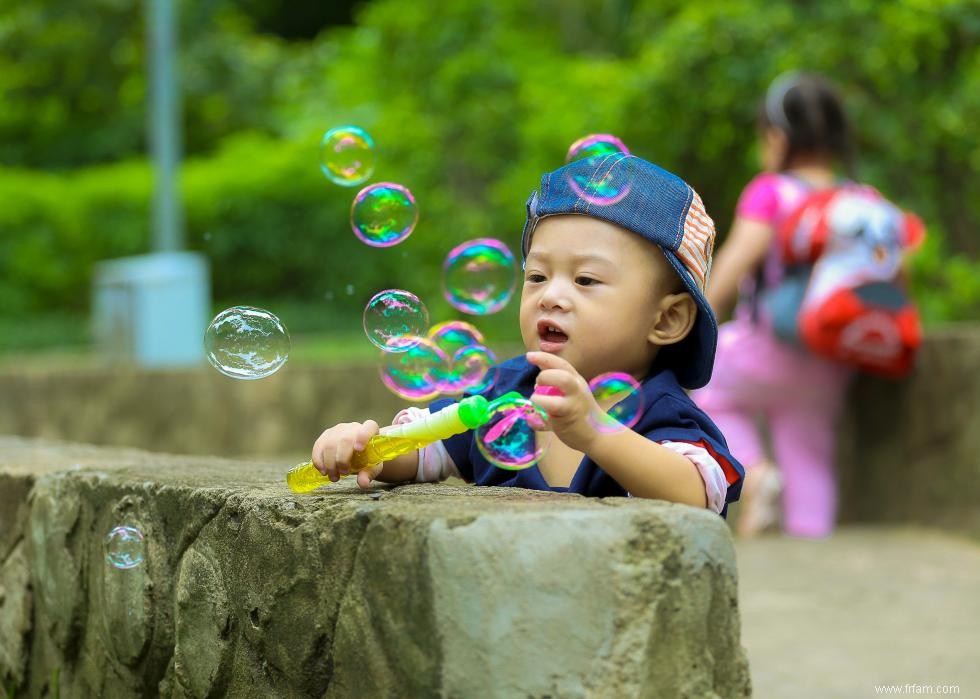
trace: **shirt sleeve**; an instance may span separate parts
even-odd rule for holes
[[[774,223],[779,211],[778,178],[775,174],[766,172],[756,176],[743,190],[736,206],[736,216],[770,224]]]
[[[654,404],[658,418],[645,424],[642,433],[647,438],[664,446],[668,443],[679,445],[673,448],[692,460],[704,480],[709,508],[718,512],[717,504],[721,504],[720,515],[725,516],[728,504],[739,499],[744,471],[742,466],[729,450],[723,435],[709,417],[686,396],[675,396],[671,394],[664,396]],[[718,470],[703,457],[702,451],[714,462]]]
[[[687,458],[694,464],[702,478],[705,486],[707,507],[714,512],[720,514],[725,506],[728,487],[728,483],[723,469],[716,459],[703,447],[693,443],[664,441],[661,445]]]

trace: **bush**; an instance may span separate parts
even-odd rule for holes
[[[369,297],[381,289],[399,285],[417,292],[428,305],[434,320],[458,317],[440,296],[440,267],[447,251],[463,238],[443,236],[423,210],[416,232],[400,245],[386,249],[369,248],[356,238],[350,229],[350,204],[358,188],[343,188],[329,182],[318,172],[318,142],[281,142],[255,135],[242,135],[229,140],[214,158],[186,162],[180,188],[184,207],[187,248],[203,252],[210,258],[213,292],[217,305],[274,303],[276,299],[302,301],[305,308],[321,316],[297,322],[300,329],[325,330],[343,322],[347,330],[359,327],[359,317]],[[0,212],[0,304],[7,315],[19,316],[55,311],[81,314],[87,310],[95,264],[100,260],[150,252],[151,171],[146,163],[134,162],[85,170],[69,176],[0,170],[0,190],[5,193]],[[505,321],[492,321],[490,326],[505,327]],[[424,208],[427,197],[417,194]]]
[[[588,132],[616,132],[636,152],[680,174],[700,192],[722,235],[728,228],[737,194],[756,170],[754,128],[756,108],[771,78],[785,70],[803,67],[827,74],[841,86],[858,131],[860,177],[927,220],[931,240],[914,264],[913,276],[928,322],[977,317],[980,306],[980,200],[969,191],[980,163],[980,146],[973,132],[980,103],[980,18],[967,0],[837,3],[650,0],[595,2],[580,0],[414,2],[378,0],[363,6],[356,28],[329,31],[301,50],[293,46],[262,97],[264,123],[275,123],[277,136],[244,133],[224,140],[211,158],[186,161],[182,181],[189,247],[210,255],[216,298],[229,302],[282,298],[324,304],[324,324],[351,322],[375,290],[397,285],[424,297],[435,320],[451,315],[439,292],[439,271],[445,252],[468,237],[497,236],[517,250],[526,197],[542,172],[561,164],[568,144]],[[55,175],[11,170],[0,172],[0,303],[8,311],[85,310],[93,265],[98,259],[148,252],[151,178],[146,163],[131,162]],[[318,138],[327,127],[356,122],[371,131],[379,147],[375,179],[402,182],[414,192],[422,210],[418,229],[405,243],[385,250],[367,248],[354,238],[347,223],[353,191],[327,183],[316,166]],[[512,333],[515,308],[482,323]]]

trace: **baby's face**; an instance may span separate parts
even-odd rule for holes
[[[567,359],[588,381],[601,373],[612,371],[626,372],[639,379],[646,374],[657,349],[649,337],[656,318],[658,302],[680,282],[660,250],[652,243],[614,224],[583,215],[564,215],[544,218],[535,229],[526,262],[520,312],[522,338],[527,349],[552,353]]]

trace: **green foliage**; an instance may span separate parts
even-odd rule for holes
[[[36,0],[28,3],[0,0],[0,155],[0,163],[6,166],[64,168],[132,157],[145,150],[147,116],[146,1],[92,0],[80,3],[69,0]],[[263,129],[271,133],[269,88],[288,49],[273,37],[251,34],[250,20],[229,0],[173,0],[178,9],[179,75],[183,102],[184,142],[189,154],[211,151],[216,140],[242,129]]]
[[[675,0],[503,0],[499,2],[378,0],[362,7],[356,27],[331,30],[310,43],[287,45],[249,33],[248,21],[220,1],[181,5],[185,13],[184,85],[190,147],[202,154],[184,163],[182,186],[189,246],[210,256],[216,299],[230,304],[292,299],[323,308],[307,327],[356,331],[358,313],[373,292],[396,285],[419,292],[438,321],[451,315],[439,289],[440,265],[448,249],[466,239],[493,235],[517,248],[526,198],[542,173],[561,164],[569,143],[590,132],[615,132],[638,154],[680,174],[701,193],[722,234],[728,228],[737,195],[756,170],[754,121],[760,100],[770,80],[784,70],[803,68],[824,72],[840,85],[859,133],[859,176],[925,219],[931,239],[913,265],[913,278],[928,321],[975,318],[980,304],[980,200],[970,188],[980,167],[980,40],[980,14],[971,0],[920,0],[801,3],[791,0],[706,0],[697,4]],[[149,252],[150,171],[145,164],[132,161],[56,175],[20,170],[0,171],[0,306],[10,312],[85,311],[94,264],[100,259]],[[0,41],[18,50],[1,52],[0,160],[15,164],[51,145],[41,164],[92,162],[126,152],[139,140],[144,83],[128,65],[131,94],[112,81],[93,79],[126,63],[69,70],[75,54],[94,64],[103,61],[88,37],[71,34],[72,22],[52,13],[61,1],[21,4],[0,0]],[[354,191],[329,184],[316,169],[318,140],[324,129],[343,123],[362,124],[379,144],[376,180],[400,181],[414,191],[422,213],[417,230],[405,243],[386,250],[366,248],[349,231],[348,214]],[[55,66],[43,80],[19,62],[31,44],[10,39],[29,28],[53,33],[39,44]],[[103,132],[85,120],[84,85],[106,98],[123,100]],[[122,13],[136,27],[134,8],[105,0],[84,7]],[[494,332],[513,332],[513,307],[486,322]],[[48,116],[42,96],[56,105]]]

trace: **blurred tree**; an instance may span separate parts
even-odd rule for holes
[[[62,0],[38,0],[28,3],[0,0],[0,165],[61,169],[138,155],[144,151],[146,121],[145,1],[95,0],[79,3]],[[273,37],[252,34],[252,21],[229,0],[178,0],[179,12],[180,76],[186,151],[196,153],[212,150],[217,140],[241,129],[269,129],[270,90],[286,47]]]
[[[360,295],[394,283],[425,294],[435,318],[449,310],[439,299],[440,266],[447,249],[467,238],[490,235],[516,246],[527,196],[542,172],[562,164],[569,143],[590,132],[615,132],[638,154],[680,174],[700,192],[722,235],[730,222],[737,194],[757,169],[755,115],[768,83],[783,70],[820,70],[840,86],[857,129],[860,176],[927,220],[931,237],[913,272],[928,319],[977,318],[980,307],[980,203],[975,184],[980,165],[980,9],[975,0],[863,0],[853,3],[801,3],[796,0],[497,0],[376,1],[355,7],[355,26],[336,26],[305,43],[255,35],[256,21],[223,0],[182,3],[184,76],[189,148],[203,156],[188,163],[184,179],[190,242],[213,257],[215,286],[222,299],[255,295],[346,301],[355,316]],[[0,158],[7,163],[61,165],[113,157],[142,139],[142,72],[126,90],[117,79],[142,59],[138,40],[126,51],[128,32],[141,32],[141,17],[111,0],[95,0],[83,7],[50,0],[22,5],[0,0],[0,83],[5,109],[0,112]],[[138,167],[97,168],[60,178],[9,173],[0,187],[0,306],[26,308],[83,305],[89,268],[58,262],[42,270],[44,257],[83,250],[86,261],[146,248],[144,185],[114,186],[117,177],[149,182]],[[342,123],[360,123],[374,136],[379,153],[375,180],[401,181],[415,193],[422,211],[418,229],[406,243],[382,252],[356,243],[346,220],[353,191],[330,185],[316,171],[317,144],[324,130]],[[105,13],[106,36],[116,34],[118,57],[90,34],[76,36],[79,18],[94,7]],[[77,113],[90,83],[102,120]],[[260,135],[224,137],[247,128]]]
[[[322,30],[330,27],[352,25],[355,6],[362,4],[363,0],[332,0],[328,2],[282,2],[278,0],[237,0],[237,4],[245,14],[254,19],[256,30],[273,34],[290,40],[315,38]]]

